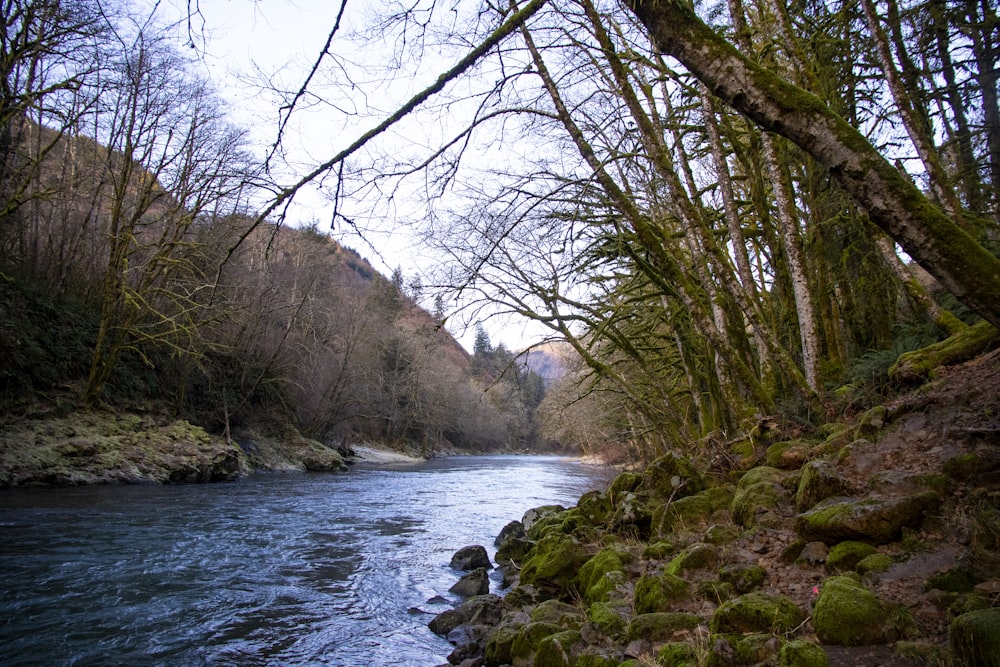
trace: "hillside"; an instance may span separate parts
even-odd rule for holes
[[[716,451],[713,466],[694,449],[689,458],[669,453],[642,470],[619,474],[607,491],[587,493],[574,508],[537,508],[506,528],[495,558],[511,587],[502,599],[482,595],[434,619],[430,627],[457,644],[453,658],[481,655],[485,664],[630,666],[780,665],[789,667],[943,665],[997,665],[1000,605],[1000,350],[939,372],[932,381],[854,418],[826,424],[815,435],[735,442]]]

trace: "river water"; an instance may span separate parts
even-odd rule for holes
[[[0,492],[0,665],[242,665],[410,665],[424,667],[445,663],[452,646],[428,630],[425,624],[457,599],[447,591],[461,575],[447,567],[452,554],[460,547],[482,543],[493,556],[493,540],[504,525],[531,507],[555,502],[571,506],[584,491],[607,486],[611,471],[558,457],[450,457],[418,464],[354,468],[346,474],[261,474],[236,483],[203,485],[87,487]]]

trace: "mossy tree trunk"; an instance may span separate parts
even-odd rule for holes
[[[788,138],[826,167],[842,186],[868,213],[871,219],[944,286],[994,326],[1000,327],[1000,261],[935,206],[855,129],[818,98],[749,60],[698,18],[690,8],[674,0],[636,0],[628,4],[660,49],[678,60],[721,99],[765,129]]]

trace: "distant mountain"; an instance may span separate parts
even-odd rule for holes
[[[522,356],[527,370],[536,373],[542,377],[546,385],[549,385],[565,376],[571,370],[575,353],[569,343],[562,341],[552,341],[533,347]]]

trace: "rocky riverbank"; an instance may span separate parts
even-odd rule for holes
[[[300,435],[294,428],[277,424],[241,430],[229,441],[187,421],[170,419],[160,415],[101,411],[70,410],[61,414],[45,413],[6,418],[0,425],[0,486],[68,486],[84,484],[127,483],[187,483],[231,481],[257,471],[344,471],[352,456]],[[359,447],[363,461],[375,459],[379,450]],[[383,453],[381,458],[392,457],[392,453]]]
[[[1000,351],[942,372],[937,379],[894,401],[795,438],[746,439],[690,455],[666,454],[642,471],[621,473],[606,491],[587,493],[573,508],[541,507],[510,524],[498,539],[495,561],[503,572],[502,596],[483,591],[480,561],[460,581],[464,602],[432,619],[430,628],[456,645],[448,662],[465,667],[501,665],[555,667],[778,665],[782,667],[944,665],[1000,665]]]

